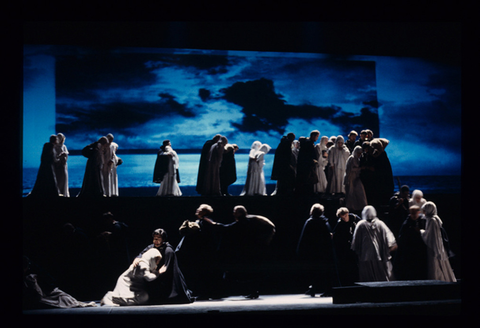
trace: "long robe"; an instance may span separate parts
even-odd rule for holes
[[[298,155],[297,161],[296,178],[296,192],[299,194],[305,195],[313,194],[314,190],[314,186],[318,181],[316,170],[316,165],[317,157],[315,149],[314,143],[311,139],[307,138],[308,139],[300,139],[300,149]]]
[[[142,255],[142,257],[136,268],[132,263],[126,271],[119,276],[114,290],[106,293],[101,302],[102,305],[108,305],[112,306],[117,305],[127,306],[144,304],[148,303],[149,295],[146,289],[147,284],[145,283],[155,280],[159,275],[157,268],[156,258],[161,257],[160,252],[156,249],[150,249]]]
[[[59,190],[58,190],[54,167],[57,161],[55,154],[54,144],[49,142],[44,144],[41,156],[41,161],[39,169],[37,175],[36,181],[32,190],[29,195],[43,197],[50,197],[59,195]]]
[[[353,285],[358,279],[358,274],[357,255],[351,248],[352,239],[357,223],[361,220],[356,214],[348,213],[349,221],[346,222],[339,218],[333,230],[333,241],[335,252],[337,271],[341,286],[346,286]]]
[[[178,175],[179,163],[179,159],[177,154],[171,147],[167,146],[164,151],[161,150],[158,155],[158,157],[164,157],[163,161],[167,162],[165,167],[166,171],[161,179],[161,183],[156,195],[157,196],[181,196],[182,193],[178,184],[179,179]]]
[[[222,195],[228,195],[228,187],[232,184],[237,180],[236,168],[235,153],[233,147],[226,147],[224,154],[223,153],[222,163],[220,167],[220,173],[221,191]]]
[[[104,158],[103,175],[103,179],[105,194],[107,196],[119,196],[118,187],[118,178],[117,171],[118,157],[116,156],[116,152],[118,148],[118,144],[112,142],[105,148]]]
[[[427,248],[421,236],[420,229],[425,229],[426,221],[422,214],[415,220],[408,216],[404,221],[399,231],[399,234],[397,239],[398,247],[394,260],[394,271],[396,279],[401,280],[423,280],[427,279]]]
[[[160,274],[157,279],[147,284],[147,291],[150,297],[149,304],[174,304],[189,303],[193,302],[192,291],[189,290],[182,272],[179,266],[175,252],[172,246],[167,242],[157,248],[163,257],[157,267],[160,268],[165,265],[166,271]],[[137,258],[150,249],[154,248],[154,244],[149,244],[140,254]]]
[[[248,165],[246,181],[245,185],[240,195],[241,196],[248,195],[246,196],[263,195],[267,195],[266,190],[264,171],[263,168],[265,164],[264,155],[269,151],[264,151],[258,150],[255,154],[253,158],[249,156],[249,160]]]
[[[345,193],[344,178],[346,167],[346,163],[350,155],[348,148],[344,144],[342,148],[340,148],[335,145],[330,148],[329,149],[328,161],[332,167],[332,177],[329,192],[332,193]]]
[[[422,238],[427,246],[427,253],[428,279],[435,280],[440,280],[450,282],[456,282],[456,279],[443,243],[441,231],[442,221],[437,215],[430,216],[426,213],[425,215],[426,219],[426,225],[425,230],[421,230]]]
[[[62,152],[66,155],[61,156],[58,160],[55,165],[55,175],[58,189],[60,194],[64,197],[70,197],[68,185],[68,166],[67,162],[69,153],[67,148],[65,144],[55,144],[55,152],[58,157]]]
[[[86,165],[84,177],[81,189],[77,197],[101,197],[105,196],[105,193],[103,181],[103,171],[102,171],[104,163],[104,148],[100,142],[97,141],[85,147],[82,151],[83,155],[88,158]]]
[[[297,256],[304,267],[306,273],[305,278],[310,280],[307,283],[313,285],[313,288],[321,292],[329,292],[336,281],[334,269],[334,251],[332,237],[332,230],[327,217],[323,216],[317,217],[311,217],[307,219],[302,230],[297,247]]]
[[[344,180],[345,192],[345,205],[349,210],[354,211],[359,211],[363,209],[367,204],[367,200],[365,190],[362,182],[360,178],[360,173],[361,171],[359,158],[358,158],[351,154],[346,163]]]
[[[209,195],[221,195],[220,176],[220,169],[223,158],[224,148],[225,144],[219,141],[212,145],[209,152],[209,160],[204,185],[205,187],[202,194]]]
[[[352,241],[352,249],[357,253],[359,262],[359,281],[365,282],[372,281],[389,281],[394,280],[392,269],[391,257],[389,248],[397,244],[393,234],[383,221],[376,218],[370,221],[363,219],[357,224]]]
[[[197,193],[203,195],[205,194],[205,190],[206,176],[208,171],[209,161],[209,156],[210,150],[214,142],[213,140],[209,140],[205,142],[201,152],[198,171],[196,189]]]
[[[316,169],[316,173],[318,178],[318,182],[314,185],[314,191],[317,193],[324,193],[326,192],[327,184],[327,180],[325,172],[325,168],[328,163],[328,159],[323,157],[322,151],[327,150],[326,146],[322,146],[321,144],[317,144],[316,146],[315,144],[315,149],[317,158]]]

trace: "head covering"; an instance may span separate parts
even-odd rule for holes
[[[255,156],[256,152],[260,149],[261,145],[262,145],[260,141],[256,141],[252,143],[251,149],[248,157],[255,158]]]
[[[361,153],[359,154],[363,153],[363,148],[360,146],[356,146],[353,150],[352,154],[354,157],[357,153]]]
[[[269,152],[271,149],[271,147],[267,144],[262,144],[260,148],[259,147],[259,151],[264,152],[265,154]]]
[[[370,205],[366,205],[368,206],[365,206],[362,212],[362,219],[369,221],[371,221],[377,217],[377,213],[374,207]]]
[[[141,260],[142,261],[144,261],[148,266],[150,271],[154,271],[156,269],[157,265],[156,258],[159,257],[161,258],[162,256],[159,250],[155,248],[151,248],[142,255]]]

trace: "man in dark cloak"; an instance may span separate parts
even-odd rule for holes
[[[202,149],[200,159],[198,172],[197,179],[196,189],[197,193],[203,195],[206,193],[205,188],[206,181],[205,181],[208,170],[209,158],[209,154],[211,147],[219,141],[221,136],[220,134],[216,134],[211,140],[206,141]]]
[[[351,243],[356,226],[356,225],[361,219],[358,215],[349,212],[348,208],[342,207],[338,209],[336,214],[338,219],[333,231],[333,240],[337,272],[341,286],[352,286],[358,279],[358,272],[357,255],[351,248]]]
[[[46,197],[50,197],[59,196],[59,192],[55,175],[54,166],[57,161],[55,153],[54,147],[57,142],[57,135],[51,135],[48,143],[44,144],[41,156],[41,161],[35,184],[32,190],[29,195],[35,196]]]
[[[269,246],[275,233],[275,226],[268,218],[258,215],[250,215],[244,206],[239,205],[234,207],[233,215],[236,221],[228,224],[224,224],[211,221],[205,222],[213,224],[216,229],[221,236],[219,248],[219,260],[224,272],[224,280],[227,287],[227,293],[241,293],[247,298],[254,299],[259,297],[259,290],[263,277],[258,269],[261,264],[267,257]]]
[[[239,148],[236,144],[227,144],[224,151],[223,156],[222,162],[220,168],[220,180],[221,194],[227,196],[231,196],[228,192],[228,187],[232,184],[237,180],[236,168],[235,153]]]
[[[271,175],[271,180],[277,180],[277,188],[276,195],[292,195],[295,187],[295,174],[296,160],[292,150],[292,143],[295,139],[295,134],[288,132],[287,136],[283,136],[276,150]]]
[[[168,156],[164,156],[165,148],[167,146],[170,144],[170,140],[164,140],[162,144],[162,145],[157,153],[157,156],[154,168],[153,181],[155,183],[160,183],[162,182],[165,175],[168,171],[169,160]],[[179,173],[177,168],[177,170],[176,179],[179,184],[180,182],[180,178]]]
[[[386,138],[376,138],[369,142],[373,161],[373,182],[375,191],[373,200],[368,199],[368,194],[367,197],[369,204],[376,206],[382,206],[387,205],[394,192],[394,182],[391,164],[385,150],[389,142]]]
[[[160,251],[162,258],[157,268],[160,274],[156,280],[147,283],[147,291],[150,297],[149,300],[149,304],[177,304],[190,303],[194,301],[192,293],[188,288],[184,277],[179,267],[174,248],[167,241],[168,237],[166,231],[160,228],[155,230],[152,234],[153,239],[153,243],[145,248],[136,258],[133,263],[136,265],[141,257],[143,253],[154,247]]]
[[[306,274],[305,278],[310,280],[310,285],[305,294],[315,297],[315,293],[322,292],[321,297],[330,296],[334,282],[335,277],[334,256],[334,252],[332,238],[332,230],[330,226],[329,221],[324,215],[324,207],[320,204],[316,203],[311,207],[310,216],[306,221],[300,236],[297,248],[297,256],[300,262],[306,269]]]
[[[398,237],[400,228],[410,213],[409,206],[409,186],[405,185],[401,186],[400,190],[391,197],[389,201],[388,220],[385,221],[387,225],[393,233],[396,238]]]
[[[314,195],[314,185],[318,182],[318,178],[316,172],[317,155],[315,149],[315,143],[318,139],[320,132],[315,130],[311,132],[309,138],[299,138],[300,144],[300,149],[298,155],[297,161],[296,180],[296,185],[295,192],[300,195]]]
[[[426,220],[423,214],[420,213],[420,209],[417,205],[410,207],[410,213],[404,221],[400,229],[399,235],[397,239],[398,248],[394,258],[393,267],[395,278],[399,280],[427,280],[427,247],[421,236],[420,230],[425,228],[426,224]]]
[[[105,137],[101,137],[100,139],[86,146],[82,151],[82,155],[88,158],[83,181],[81,189],[77,197],[105,197],[105,194],[103,180],[103,173],[102,171],[104,162],[103,155],[105,148],[104,148],[108,143],[108,139]]]

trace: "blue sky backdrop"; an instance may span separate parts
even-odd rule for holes
[[[292,131],[298,136],[307,136],[312,129],[319,129],[322,135],[347,135],[350,130],[372,129],[376,135],[391,140],[387,150],[395,175],[459,175],[461,166],[461,92],[459,69],[414,58],[370,56],[337,57],[328,55],[303,53],[281,53],[139,48],[91,48],[68,46],[24,46],[24,120],[23,167],[38,167],[42,146],[51,133],[62,132],[67,136],[66,144],[71,149],[78,149],[108,133],[113,133],[121,149],[158,149],[163,139],[170,139],[175,149],[200,149],[205,141],[219,132],[244,149],[248,149],[254,140],[258,140],[276,147],[282,135]]]

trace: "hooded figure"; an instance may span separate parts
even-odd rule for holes
[[[354,232],[351,248],[357,253],[359,264],[359,280],[363,282],[374,281],[389,281],[393,280],[391,257],[390,252],[395,250],[397,247],[395,238],[393,234],[384,222],[377,218],[377,214],[375,208],[370,205],[366,205],[362,212],[362,220],[357,225]]]
[[[420,230],[422,238],[427,246],[427,253],[428,279],[435,280],[440,280],[450,282],[457,282],[455,277],[449,261],[449,257],[443,243],[442,232],[442,228],[443,222],[437,214],[437,210],[436,205],[432,202],[426,202],[422,207],[426,220],[425,230]]]
[[[143,254],[141,259],[137,266],[132,265],[118,278],[117,283],[113,291],[108,291],[101,301],[101,305],[122,306],[146,304],[149,298],[149,296],[146,290],[146,282],[155,280],[158,277],[159,273],[156,269],[162,257],[160,252],[157,248],[152,248]]]
[[[362,182],[360,178],[360,173],[361,169],[360,164],[360,158],[363,151],[361,146],[356,146],[353,151],[351,156],[347,159],[345,173],[344,184],[346,193],[345,202],[346,207],[353,211],[359,211],[363,209],[367,204],[367,200],[365,190]]]
[[[389,143],[388,139],[380,138],[376,138],[369,142],[371,150],[373,168],[372,177],[372,184],[374,189],[374,193],[372,199],[368,199],[370,204],[376,205],[387,205],[394,192],[394,182],[391,164],[387,155],[385,149]]]
[[[178,183],[180,183],[179,172],[179,158],[177,154],[173,149],[169,140],[165,140],[158,153],[154,173],[154,182],[161,183],[156,196],[181,196],[182,194]]]
[[[328,160],[331,166],[332,170],[332,176],[329,189],[329,193],[345,193],[344,178],[346,167],[346,162],[350,155],[350,151],[348,149],[345,145],[343,136],[339,135],[335,141],[335,145],[330,148],[329,151]]]
[[[326,192],[327,184],[327,178],[325,172],[325,168],[328,164],[328,160],[327,147],[328,137],[322,136],[319,143],[315,145],[316,154],[317,156],[316,171],[318,179],[318,182],[314,185],[314,189],[315,193],[322,193]]]
[[[264,156],[270,151],[271,147],[267,144],[262,144],[258,141],[255,141],[252,146],[249,156],[249,160],[248,165],[246,181],[244,188],[240,195],[241,196],[248,195],[246,196],[261,195],[267,195],[266,190],[264,172],[263,168],[265,164]]]

